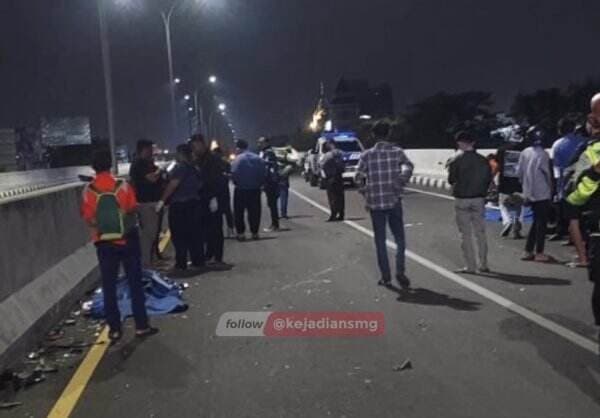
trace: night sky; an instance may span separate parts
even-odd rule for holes
[[[217,93],[229,106],[232,121],[242,137],[291,132],[307,122],[322,79],[330,91],[340,76],[368,78],[373,83],[387,81],[393,86],[397,109],[440,90],[455,91],[478,89],[494,91],[500,109],[507,106],[516,92],[563,85],[600,74],[600,2],[567,0],[470,0],[202,0],[202,7],[190,7],[173,18],[174,72],[184,80],[180,93],[215,72],[221,80]],[[96,0],[0,0],[0,128],[34,124],[43,116],[90,115],[94,135],[107,135]],[[113,65],[117,138],[132,141],[143,136],[158,140],[168,136],[170,116],[167,88],[168,77],[163,27],[156,6],[162,0],[107,0]]]

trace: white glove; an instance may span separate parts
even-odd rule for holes
[[[165,205],[164,201],[160,200],[162,201],[157,202],[156,207],[155,205],[155,210],[157,213],[161,211],[164,207]]]
[[[216,198],[212,198],[209,203],[209,211],[212,213],[216,212],[218,209],[218,202]]]

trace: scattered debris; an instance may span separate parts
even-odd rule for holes
[[[271,303],[269,303],[265,305],[264,304],[263,309],[268,309],[272,307],[274,305]]]
[[[372,382],[372,380],[370,379],[365,379],[364,382],[366,384],[371,384]]]
[[[64,332],[62,329],[58,328],[52,330],[47,334],[46,339],[50,341],[55,341],[63,337],[64,336]]]
[[[286,369],[290,369],[290,366],[286,364],[284,367]]]
[[[524,292],[526,289],[523,287],[519,289],[520,292]]]
[[[64,326],[65,325],[68,326],[72,326],[76,324],[76,320],[72,318],[68,318],[63,321]]]
[[[421,319],[420,321],[419,319],[418,325],[421,330],[425,331],[429,328],[429,324],[424,320],[426,319]]]
[[[0,409],[6,410],[7,409],[11,409],[22,405],[22,403],[20,402],[0,402]]]
[[[410,359],[406,359],[401,365],[396,365],[391,369],[396,372],[402,371],[409,370],[413,368],[412,363]]]
[[[34,360],[39,358],[40,356],[39,352],[30,352],[27,356],[28,359],[30,360]]]

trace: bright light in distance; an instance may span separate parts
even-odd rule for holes
[[[180,84],[182,80],[180,78],[176,78],[173,80],[175,84]]]
[[[216,140],[212,140],[210,146],[210,150],[212,151],[220,147],[219,146],[219,145],[217,141]]]
[[[167,154],[169,154],[169,150],[167,149],[166,149],[162,152],[166,155]]]
[[[371,120],[372,118],[372,116],[370,115],[364,114],[359,116],[359,119],[364,120]]]
[[[208,83],[215,84],[217,81],[217,77],[213,75],[211,76],[210,76],[208,80],[210,82]]]
[[[193,107],[188,107],[188,109],[191,113],[194,109]]]
[[[333,121],[330,120],[326,121],[326,122],[324,127],[325,131],[331,131],[332,129],[332,122]]]
[[[192,98],[191,97],[189,94],[185,94],[187,95],[184,95],[184,99],[187,101],[188,101]]]
[[[225,111],[227,107],[226,106],[224,103],[222,103],[218,105],[219,110],[224,111]]]

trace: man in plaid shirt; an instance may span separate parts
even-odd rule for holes
[[[405,289],[410,287],[410,282],[405,273],[405,239],[403,213],[401,198],[404,186],[409,181],[413,171],[414,165],[407,157],[403,150],[387,141],[391,128],[388,122],[378,122],[373,128],[373,134],[377,142],[374,147],[364,152],[361,157],[357,171],[357,182],[363,185],[360,190],[366,200],[366,208],[370,213],[372,220],[378,263],[381,274],[381,278],[378,284],[384,286],[391,286],[391,272],[387,254],[386,239],[386,225],[389,225],[397,245],[396,260],[396,278],[400,286]]]

